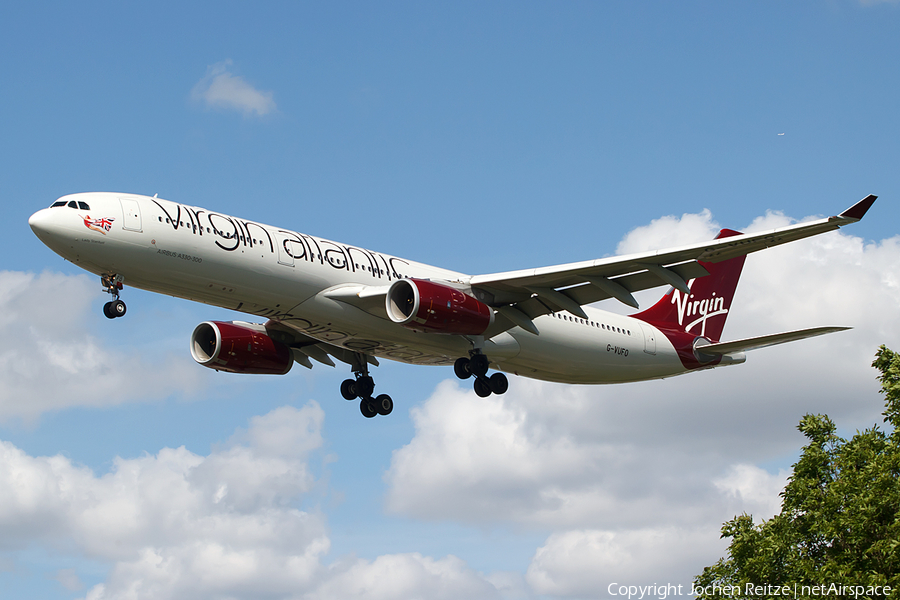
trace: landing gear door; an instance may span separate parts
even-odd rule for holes
[[[655,330],[652,326],[641,323],[640,326],[643,333],[644,341],[644,352],[651,355],[656,355],[656,343]]]
[[[119,198],[123,212],[123,229],[130,231],[141,232],[142,230],[142,225],[140,209],[137,200],[126,198]]]

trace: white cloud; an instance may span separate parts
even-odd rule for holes
[[[719,557],[724,547],[717,535],[723,521],[746,511],[761,520],[777,512],[787,471],[772,474],[755,465],[792,457],[804,442],[795,425],[806,412],[827,412],[845,429],[868,426],[879,419],[883,406],[870,362],[879,344],[900,347],[895,323],[900,321],[900,237],[870,244],[842,230],[749,256],[724,335],[727,340],[818,325],[851,325],[855,330],[748,353],[747,364],[657,381],[615,386],[564,386],[513,378],[508,394],[481,399],[453,382],[444,382],[425,403],[411,412],[416,432],[409,444],[395,451],[387,476],[387,508],[395,513],[427,520],[465,522],[480,526],[503,523],[553,532],[534,556],[527,580],[535,592],[561,596],[605,594],[605,586],[616,580],[650,584],[670,578],[684,584]],[[662,219],[628,233],[618,250],[628,252],[710,238],[720,229],[706,210],[702,214]],[[773,212],[754,221],[746,230],[772,228],[790,223],[790,219]]]
[[[676,527],[620,531],[596,530],[577,530],[555,533],[537,550],[526,575],[526,579],[535,593],[560,597],[608,597],[621,595],[619,586],[658,586],[644,597],[657,598],[687,596],[692,582],[689,574],[701,564],[714,562],[725,548],[725,543],[709,543],[719,536],[716,528],[685,529]]]
[[[627,233],[617,247],[617,254],[622,255],[674,247],[711,239],[721,229],[714,220],[712,214],[707,208],[697,214],[689,213],[683,214],[680,218],[672,215],[661,217],[644,226],[639,226]]]
[[[308,453],[322,442],[318,432],[324,413],[313,403],[300,410],[286,407],[254,420],[250,429],[250,439],[257,438],[276,427],[292,426],[297,440],[273,452],[271,446],[233,444],[204,458],[183,448],[166,448],[155,454],[132,459],[115,458],[111,472],[99,477],[61,456],[32,458],[8,442],[0,442],[0,538],[6,546],[14,546],[29,538],[42,537],[53,540],[68,537],[77,539],[89,556],[121,561],[147,560],[147,547],[176,549],[193,548],[201,540],[207,553],[218,548],[263,545],[270,549],[306,551],[310,543],[324,536],[320,518],[292,509],[292,502],[311,488],[313,482],[306,463]]]
[[[59,582],[67,591],[79,591],[84,589],[84,585],[78,576],[74,568],[59,570],[53,578]]]
[[[240,111],[247,115],[254,113],[261,116],[274,112],[276,108],[272,92],[265,92],[258,90],[242,78],[229,72],[233,62],[229,59],[208,67],[206,75],[195,85],[191,92],[191,98],[209,107]]]
[[[499,598],[497,587],[456,557],[433,558],[416,553],[379,556],[371,561],[346,556],[329,565],[322,562],[331,547],[324,515],[315,510],[301,510],[296,506],[310,495],[315,483],[309,468],[310,455],[322,446],[323,411],[314,401],[299,409],[284,406],[252,419],[248,428],[237,432],[223,447],[203,457],[178,447],[131,459],[116,458],[110,472],[99,476],[62,456],[32,457],[8,442],[0,442],[0,549],[13,551],[40,545],[83,558],[110,562],[108,579],[87,591],[86,600],[101,600],[149,597],[165,600],[217,597],[238,599],[293,598]],[[76,569],[63,569],[53,577],[69,590],[83,587]]]
[[[371,562],[361,560],[333,575],[312,593],[307,596],[311,599],[349,599],[390,600],[398,598],[456,599],[461,598],[500,598],[496,587],[466,565],[464,561],[454,556],[450,556],[437,560],[414,553],[381,556]]]
[[[408,444],[394,451],[386,482],[388,511],[412,518],[541,532],[547,538],[534,554],[524,578],[506,573],[480,574],[456,556],[432,557],[413,551],[364,559],[346,555],[326,564],[330,543],[324,515],[315,510],[300,510],[318,487],[309,466],[310,456],[322,447],[322,411],[314,402],[299,410],[286,406],[259,417],[206,457],[178,448],[136,458],[116,459],[112,471],[99,476],[61,456],[33,457],[11,444],[0,441],[0,550],[39,546],[112,564],[107,579],[86,592],[91,600],[145,596],[167,599],[205,597],[255,598],[518,597],[539,594],[561,597],[604,596],[609,585],[689,584],[692,576],[721,556],[726,542],[718,538],[721,522],[746,511],[761,519],[776,512],[786,472],[771,473],[757,466],[789,457],[805,442],[795,427],[804,412],[827,412],[843,427],[869,426],[883,410],[870,362],[878,343],[899,346],[891,324],[900,320],[900,237],[869,244],[845,233],[834,233],[750,256],[725,330],[727,339],[821,324],[854,324],[852,332],[751,352],[747,364],[653,382],[613,386],[566,386],[515,378],[507,395],[478,399],[468,386],[445,380],[411,415],[416,432]],[[87,309],[96,291],[86,278],[0,273],[0,333],[21,341],[19,353],[0,353],[0,409],[18,415],[12,380],[23,377],[38,412],[55,407],[42,398],[65,394],[64,406],[89,403],[92,382],[71,361],[90,361],[115,384],[118,362],[138,359],[112,353],[89,336]],[[628,235],[620,247],[638,248],[657,237],[681,244],[719,229],[707,212],[655,222]],[[789,222],[783,215],[768,214],[747,228],[768,228]],[[80,573],[64,569],[54,577],[63,585],[78,586]],[[68,314],[60,314],[51,290],[65,295]]]
[[[739,509],[753,515],[759,521],[770,518],[781,511],[781,499],[779,495],[786,485],[789,473],[786,469],[779,470],[777,474],[772,474],[756,466],[747,464],[737,464],[731,466],[727,473],[713,482],[717,489],[724,493],[735,502],[735,507],[731,512],[737,513]]]
[[[0,421],[15,417],[32,420],[44,412],[75,406],[110,406],[130,401],[154,399],[198,389],[204,375],[181,356],[145,359],[136,349],[112,349],[92,334],[91,327],[101,318],[89,308],[98,295],[99,286],[86,276],[71,276],[47,272],[38,275],[4,270],[0,275],[0,339],[16,341],[0,347]]]
[[[424,405],[411,411],[417,434],[409,444],[395,451],[388,475],[387,508],[394,512],[426,519],[447,519],[481,525],[499,521],[542,529],[589,527],[601,529],[660,526],[675,522],[690,528],[707,524],[711,513],[716,514],[719,523],[730,514],[733,499],[713,482],[725,474],[738,450],[709,454],[705,447],[722,445],[730,434],[721,430],[680,429],[668,410],[658,410],[660,402],[673,403],[654,396],[660,386],[649,386],[637,394],[638,385],[618,394],[613,388],[572,387],[515,379],[514,390],[501,397],[478,398],[469,390],[462,390],[453,382],[444,382]],[[630,406],[612,406],[618,398],[629,398]],[[674,410],[694,411],[690,402]]]

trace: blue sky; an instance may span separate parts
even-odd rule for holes
[[[900,244],[898,218],[900,3],[834,0],[784,3],[286,3],[24,4],[7,8],[1,27],[0,197],[8,213],[1,238],[0,328],[7,349],[0,353],[0,585],[4,598],[383,598],[415,597],[604,598],[610,583],[687,583],[722,554],[717,527],[734,513],[773,514],[786,469],[804,441],[794,428],[804,412],[828,412],[847,433],[880,421],[881,406],[869,361],[881,342],[900,349]],[[296,368],[284,378],[209,373],[191,361],[186,341],[197,322],[241,317],[218,309],[126,288],[128,316],[111,323],[102,316],[100,283],[46,249],[27,228],[28,215],[66,193],[120,190],[163,197],[467,272],[484,273],[575,261],[711,237],[719,227],[757,229],[837,212],[871,192],[881,197],[864,222],[840,232],[750,257],[725,336],[735,338],[816,325],[851,325],[852,332],[751,353],[745,365],[658,382],[607,387],[545,385],[513,377],[509,394],[481,401],[448,370],[385,363],[375,371],[378,389],[391,393],[397,406],[390,418],[367,420],[337,393],[344,369]]]

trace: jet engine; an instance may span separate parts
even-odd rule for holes
[[[487,305],[461,291],[449,286],[422,279],[401,279],[393,283],[389,289],[386,298],[387,313],[392,321],[414,331],[436,333],[468,335],[480,335],[490,326],[494,317],[493,310]]]
[[[208,321],[197,325],[191,336],[191,353],[196,362],[206,367],[227,372],[253,374],[285,374],[292,368],[293,360],[290,348],[268,336],[263,325],[247,323]]]

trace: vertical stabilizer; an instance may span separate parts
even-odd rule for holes
[[[720,341],[725,322],[730,308],[746,256],[741,256],[716,263],[699,262],[709,272],[708,276],[695,279],[689,283],[690,295],[672,288],[654,305],[646,310],[631,316],[655,326],[665,332],[681,332],[707,338],[713,342]],[[739,235],[739,232],[727,229],[722,229],[715,239]]]

